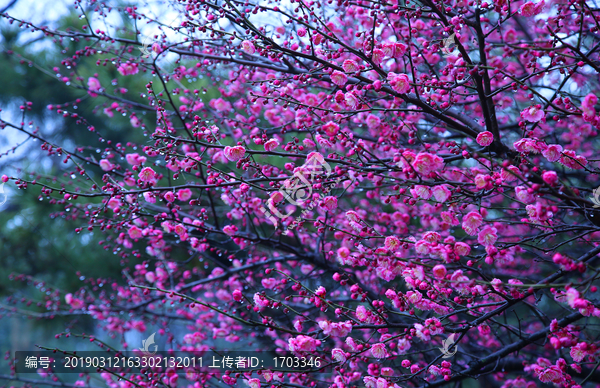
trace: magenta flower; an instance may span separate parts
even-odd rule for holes
[[[428,176],[432,172],[441,170],[443,166],[443,159],[436,155],[424,152],[420,152],[422,153],[417,154],[415,159],[413,165],[416,171],[424,175],[424,176]]]
[[[369,318],[369,314],[367,309],[363,305],[359,305],[356,309],[356,315],[357,319],[361,322],[366,322]]]
[[[230,111],[232,110],[232,106],[230,102],[225,100],[222,98],[217,98],[219,99],[214,99],[210,101],[209,105],[216,110],[220,112],[225,112]]]
[[[296,337],[289,340],[289,350],[293,352],[314,352],[317,347],[321,345],[321,341],[315,339],[311,337],[303,335],[300,335]]]
[[[476,139],[477,143],[482,146],[489,146],[493,141],[493,135],[492,133],[488,131],[484,131],[484,132],[479,133]]]
[[[586,342],[581,342],[574,346],[572,347],[570,352],[570,356],[572,357],[575,362],[580,362],[589,354],[588,350],[588,346]]]
[[[131,115],[130,121],[131,125],[135,128],[137,128],[141,126],[142,124],[141,120],[136,116],[134,114],[132,117]]]
[[[466,233],[470,235],[475,235],[480,225],[482,224],[483,218],[479,213],[475,212],[469,212],[463,219],[462,226]]]
[[[398,250],[401,246],[401,241],[395,236],[387,236],[385,239],[384,243],[384,247],[388,250],[393,252]]]
[[[366,123],[369,129],[373,129],[379,127],[381,123],[381,121],[379,117],[372,114],[370,114],[367,116]]]
[[[138,239],[142,237],[143,236],[142,231],[139,227],[135,226],[131,226],[128,231],[128,235],[133,239]]]
[[[223,227],[223,232],[228,235],[231,236],[235,235],[235,234],[238,230],[238,228],[234,225],[225,225],[227,226]]]
[[[332,357],[335,361],[343,364],[346,360],[346,354],[343,350],[338,348],[334,348],[332,351]]]
[[[251,41],[245,40],[242,43],[242,48],[246,53],[251,55],[255,53],[256,51],[256,49],[254,45]]]
[[[109,160],[105,159],[101,159],[99,163],[100,166],[103,171],[110,171],[114,169],[115,165],[110,162]]]
[[[522,5],[519,9],[519,13],[525,17],[529,17],[537,15],[542,12],[543,8],[544,8],[545,4],[544,0],[542,0],[542,1],[536,4],[532,2],[528,2]]]
[[[150,271],[149,270],[144,276],[147,282],[152,283],[154,283],[156,281],[156,277],[154,272]]]
[[[440,264],[438,265],[436,265],[432,270],[432,272],[437,279],[443,279],[445,276],[447,272],[446,268],[444,265]]]
[[[382,359],[387,357],[388,355],[385,344],[383,343],[377,343],[372,346],[370,350],[373,357],[377,359]]]
[[[563,147],[560,145],[556,144],[552,144],[547,147],[543,152],[542,150],[542,155],[548,159],[548,161],[552,162],[556,162],[557,161],[561,158],[562,154]]]
[[[338,204],[337,198],[333,196],[327,196],[322,199],[321,203],[321,207],[327,210],[328,211],[332,211],[336,209],[338,205],[337,202]]]
[[[431,190],[428,186],[422,185],[415,185],[414,189],[410,189],[411,194],[412,194],[415,199],[422,199],[426,200],[430,199],[432,195],[432,191]]]
[[[269,152],[274,150],[279,146],[279,142],[275,139],[270,139],[264,143],[264,149]]]
[[[240,301],[243,299],[243,295],[241,291],[242,290],[237,289],[232,292],[232,297],[234,300],[239,302]]]
[[[588,163],[587,159],[584,156],[578,155],[572,150],[565,150],[562,154],[561,158],[560,158],[559,162],[565,166],[572,169],[583,169]]]
[[[144,182],[150,182],[155,179],[156,175],[156,174],[153,169],[149,167],[146,167],[142,169],[138,175],[139,179]]]
[[[404,74],[398,74],[390,72],[387,78],[390,85],[393,90],[398,93],[403,94],[407,93],[411,88],[410,81],[408,75]]]
[[[190,189],[186,188],[184,189],[180,189],[177,193],[177,197],[179,201],[188,201],[192,196],[192,192]]]
[[[266,288],[269,289],[274,289],[275,287],[279,282],[277,279],[273,278],[265,278],[261,280],[261,285]]]
[[[171,191],[169,191],[164,194],[164,199],[169,202],[174,202],[175,200],[175,194]]]
[[[89,77],[88,80],[88,92],[91,97],[97,97],[98,95],[97,93],[93,93],[100,91],[101,87],[101,85],[98,79],[94,77]]]
[[[436,200],[437,201],[442,203],[447,201],[451,196],[451,192],[450,191],[447,187],[447,185],[439,185],[434,187],[433,186],[432,193],[433,195]]]
[[[331,121],[330,121],[323,125],[322,128],[323,132],[328,136],[334,136],[338,133],[340,128],[339,125]]]
[[[521,112],[521,118],[527,121],[532,122],[539,122],[544,116],[544,112],[541,108],[541,105],[537,104],[539,105],[531,106],[527,108]]]
[[[542,175],[542,180],[543,178],[544,182],[552,186],[556,185],[558,183],[559,179],[557,173],[554,171],[545,171]]]
[[[143,196],[146,201],[147,202],[152,203],[156,203],[156,196],[154,193],[150,192],[145,192],[144,191]]]
[[[74,297],[73,294],[69,293],[65,295],[65,299],[66,303],[70,305],[72,309],[80,309],[84,307],[85,305],[83,301],[83,300]]]
[[[457,255],[462,256],[470,255],[469,254],[471,250],[471,249],[469,245],[463,242],[457,242],[454,247],[454,251]]]
[[[260,380],[257,378],[253,378],[248,380],[247,385],[251,388],[260,388],[261,386]]]
[[[137,65],[138,64],[134,63],[127,62],[125,63],[120,64],[117,70],[124,76],[137,74],[139,70]]]
[[[582,105],[582,109],[585,115],[593,117],[596,113],[595,106],[597,104],[598,100],[597,96],[591,93],[587,95],[583,98]]]
[[[350,109],[355,109],[359,102],[358,98],[355,93],[349,92],[344,95],[344,99],[346,106]]]
[[[269,306],[270,302],[269,300],[262,295],[258,293],[255,293],[253,299],[256,306],[262,309]]]
[[[343,73],[339,71],[335,70],[331,75],[331,80],[335,85],[340,86],[340,87],[345,85],[347,81],[347,76]]]
[[[380,49],[374,49],[372,55],[372,61],[377,65],[381,64],[381,63],[385,57],[385,52]]]
[[[561,384],[565,379],[561,370],[558,366],[553,365],[542,370],[538,373],[538,377],[541,382],[545,383],[549,383],[551,382],[557,384]]]
[[[138,166],[142,164],[146,161],[146,157],[142,156],[141,156],[137,153],[129,153],[131,154],[126,154],[126,160],[129,164]]]
[[[223,151],[226,158],[230,161],[237,161],[243,158],[245,154],[245,148],[242,146],[236,146],[232,147],[228,146]]]
[[[497,229],[491,226],[487,226],[481,230],[478,235],[478,242],[484,246],[488,246],[492,245],[496,242],[498,238],[497,233]]]
[[[319,322],[319,325],[325,335],[330,335],[334,337],[346,337],[352,330],[352,325],[351,321],[339,322],[332,322],[326,320]]]
[[[345,72],[349,73],[353,73],[358,71],[359,69],[359,67],[355,60],[350,59],[346,59],[343,63],[342,66]]]

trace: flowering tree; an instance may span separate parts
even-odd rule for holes
[[[596,111],[600,66],[600,15],[595,3],[583,1],[517,2],[447,1],[278,1],[183,0],[164,5],[166,11],[153,18],[146,5],[123,7],[94,0],[74,3],[85,23],[81,29],[55,30],[4,14],[4,18],[62,47],[66,57],[47,73],[81,91],[81,99],[93,99],[107,126],[121,114],[130,118],[130,140],[115,143],[73,109],[73,104],[51,104],[48,110],[94,133],[94,143],[69,148],[41,135],[27,119],[28,104],[22,104],[23,122],[0,121],[3,132],[19,132],[41,141],[41,149],[50,157],[64,159],[65,169],[55,181],[5,174],[2,181],[35,191],[80,222],[77,232],[103,234],[102,248],[122,258],[123,277],[89,280],[79,291],[52,290],[45,298],[46,316],[89,314],[113,337],[132,330],[148,333],[147,324],[156,324],[173,349],[190,352],[215,347],[216,340],[254,350],[282,350],[323,357],[326,374],[273,371],[246,373],[188,375],[179,379],[172,369],[164,373],[161,385],[198,387],[217,383],[303,387],[414,387],[461,386],[530,387],[549,382],[572,388],[600,382],[597,324],[600,307],[595,297],[600,241],[599,159],[594,159],[600,118]],[[108,387],[152,386],[145,374],[128,373],[120,380],[104,372]],[[131,76],[147,82],[145,90],[123,90],[118,84]],[[179,337],[168,330],[172,321],[184,321],[188,331]],[[96,69],[77,67],[87,56],[96,60]],[[123,25],[113,24],[117,14],[130,18]],[[204,90],[208,80],[219,92]]]

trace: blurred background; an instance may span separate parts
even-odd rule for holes
[[[43,303],[53,291],[60,290],[62,295],[76,291],[84,286],[96,289],[109,286],[114,281],[124,284],[121,273],[124,263],[115,251],[102,249],[98,242],[104,237],[98,233],[76,233],[75,228],[88,226],[73,218],[60,207],[39,199],[40,189],[18,190],[13,183],[0,186],[0,209],[0,334],[0,352],[36,350],[36,344],[51,347],[69,344],[64,338],[57,340],[55,334],[68,330],[93,334],[118,348],[123,338],[106,338],[106,333],[96,328],[87,315],[59,316],[50,321]],[[70,110],[76,111],[96,128],[96,132],[116,143],[124,140],[144,142],[142,130],[133,134],[129,118],[116,115],[108,121],[103,109],[112,103],[108,99],[92,98],[86,92],[59,81],[59,75],[55,69],[68,54],[84,47],[86,42],[52,42],[40,33],[21,28],[0,16],[0,118],[16,124],[24,120],[20,106],[32,102],[32,110],[27,112],[25,122],[56,144],[72,149],[77,145],[100,153],[102,145],[97,135],[88,131],[86,124],[78,124],[72,119],[63,119],[54,112],[49,112],[47,105],[68,104]],[[40,180],[54,178],[53,185],[87,183],[75,176],[63,173],[61,158],[49,158],[40,148],[40,142],[26,137],[15,136],[15,131],[0,130],[0,175],[19,176]],[[63,31],[80,30],[84,22],[69,1],[0,0],[0,14],[7,13],[16,18]],[[75,70],[84,80],[96,75],[107,93],[126,94],[128,99],[144,102],[138,91],[143,91],[150,76],[123,77],[117,82],[116,67],[97,67],[96,58],[81,60]],[[134,331],[127,333],[127,342],[141,344],[142,340],[154,331],[149,327],[145,334]],[[98,350],[87,346],[85,341],[70,339],[70,350]],[[5,305],[7,299],[28,301],[27,311]],[[131,20],[110,18],[112,25],[131,29]],[[210,88],[205,80],[193,79],[195,88]],[[106,280],[102,283],[89,283],[86,279],[90,276]],[[4,362],[0,367],[0,375],[10,372]],[[25,280],[15,280],[14,274],[26,275]],[[161,4],[153,3],[152,8],[160,10]],[[206,98],[214,94],[207,90]],[[178,328],[175,323],[170,330]]]

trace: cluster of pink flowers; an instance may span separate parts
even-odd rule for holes
[[[135,51],[136,31],[119,31],[118,37],[98,27],[93,31],[43,29],[16,18],[10,21],[53,38],[70,55],[52,70],[61,86],[72,85],[95,109],[107,122],[97,129],[72,102],[48,105],[48,112],[90,130],[89,144],[61,144],[62,138],[36,130],[30,102],[20,106],[21,123],[0,117],[0,129],[42,140],[35,144],[61,168],[58,179],[40,179],[34,171],[6,173],[1,183],[31,190],[57,209],[52,217],[76,224],[76,233],[102,234],[97,246],[124,267],[112,280],[83,277],[80,290],[56,290],[22,274],[11,278],[47,291],[36,300],[9,298],[6,311],[24,312],[33,302],[46,309],[43,317],[88,314],[101,329],[130,348],[139,346],[125,341],[131,331],[162,336],[178,351],[203,352],[216,344],[286,355],[321,357],[325,373],[291,373],[284,368],[217,374],[171,368],[102,376],[110,388],[150,388],[158,381],[171,387],[196,388],[217,384],[265,386],[401,388],[481,385],[493,380],[504,388],[531,387],[546,383],[571,388],[600,380],[591,368],[600,361],[600,345],[592,324],[600,315],[597,299],[597,258],[600,253],[600,158],[599,73],[595,43],[600,17],[588,3],[555,1],[410,3],[386,2],[221,2],[205,0],[176,7],[183,21],[174,25],[149,18],[143,4],[116,10],[139,24],[165,32],[151,45],[154,52],[179,58],[169,67]],[[95,3],[85,10],[101,21],[105,7]],[[130,129],[108,136],[113,121]],[[455,354],[448,355],[449,335],[456,341]],[[83,43],[70,50],[68,37]],[[172,322],[185,322],[176,331]]]
[[[117,69],[123,76],[132,75],[133,75],[137,74],[139,70],[137,65],[139,64],[135,63],[126,62],[119,65]]]

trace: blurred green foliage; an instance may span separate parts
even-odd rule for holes
[[[25,121],[30,121],[54,144],[72,150],[82,146],[83,155],[99,160],[108,143],[100,139],[110,139],[112,144],[132,142],[142,145],[151,144],[141,128],[133,128],[128,116],[115,112],[111,119],[102,111],[110,106],[115,100],[105,96],[91,97],[85,89],[89,77],[96,76],[108,96],[146,105],[146,83],[152,79],[156,94],[161,92],[162,82],[149,71],[139,73],[134,76],[120,76],[114,61],[117,55],[110,52],[97,41],[92,39],[73,40],[67,37],[60,40],[44,38],[40,32],[32,33],[0,18],[0,88],[0,105],[4,119],[6,110],[18,113],[18,105],[32,102],[31,110],[26,112]],[[12,294],[22,285],[7,281],[10,273],[20,273],[33,276],[67,292],[74,292],[83,285],[76,273],[89,276],[122,280],[120,258],[97,244],[104,238],[99,230],[89,233],[81,221],[68,220],[62,215],[51,217],[55,213],[64,211],[64,207],[49,204],[47,199],[39,201],[40,187],[31,186],[26,190],[17,190],[13,184],[7,184],[8,202],[0,208],[0,296]],[[0,158],[0,173],[43,181],[48,177],[59,177],[58,182],[52,182],[52,188],[69,182],[70,171],[66,170],[61,157],[47,157],[38,142],[24,145],[30,147],[27,152],[18,152],[7,162],[5,157]],[[171,79],[169,89],[176,87],[203,90],[201,97],[205,104],[220,94],[207,78],[185,78],[178,81]],[[54,29],[62,31],[81,31],[86,21],[74,11],[60,19]],[[155,113],[133,107],[129,109],[148,126],[151,133],[156,119]],[[136,31],[131,19],[124,17],[117,36],[135,41],[136,37],[124,31]],[[77,119],[63,116],[47,109],[48,105],[62,105],[66,111],[77,114],[85,119],[85,123],[77,123]],[[63,61],[90,46],[104,52],[90,57],[78,55],[75,65]],[[99,183],[102,171],[94,166],[85,164],[86,171]],[[143,55],[137,47],[131,48],[123,57]],[[76,185],[89,188],[90,182],[73,176]],[[0,137],[0,148],[4,150],[13,143]],[[78,80],[72,86],[60,80],[63,76]],[[185,64],[192,66],[197,62],[166,64],[170,69]],[[272,158],[273,165],[282,164],[281,158]],[[178,98],[170,95],[177,107],[181,104]],[[75,231],[79,226],[85,229],[79,235]],[[88,131],[88,125],[95,127],[95,132]],[[21,288],[17,292],[27,294],[26,290]]]
[[[0,105],[5,113],[28,101],[33,103],[26,115],[26,121],[32,121],[52,143],[73,149],[73,145],[83,146],[85,155],[94,154],[96,160],[100,159],[99,152],[107,145],[100,142],[97,134],[88,131],[86,124],[78,124],[75,119],[62,117],[53,111],[49,113],[47,105],[68,104],[68,110],[79,114],[103,136],[117,142],[126,140],[144,142],[142,131],[133,132],[128,118],[116,116],[109,122],[101,107],[110,105],[111,101],[106,97],[93,98],[84,90],[75,88],[60,81],[53,68],[58,67],[63,76],[72,72],[83,79],[81,85],[86,87],[88,78],[98,72],[100,81],[107,93],[117,95],[115,88],[126,88],[127,94],[117,93],[121,97],[141,103],[144,99],[132,91],[144,91],[148,77],[119,77],[115,65],[97,70],[96,58],[80,57],[76,66],[69,69],[60,60],[94,43],[82,40],[76,43],[67,38],[62,44],[48,45],[49,40],[42,41],[26,31],[8,23],[3,18],[0,22],[0,86]],[[7,281],[10,273],[20,273],[32,276],[67,292],[73,292],[83,285],[76,273],[120,279],[120,258],[99,247],[98,242],[102,237],[99,232],[75,234],[75,228],[87,226],[78,221],[67,220],[64,216],[50,216],[55,212],[61,212],[63,208],[38,200],[39,187],[31,187],[27,190],[17,190],[13,185],[7,184],[5,190],[9,200],[0,209],[0,296],[18,293],[30,294],[19,284]],[[0,159],[0,171],[8,171],[8,175],[19,175],[30,179],[26,172],[34,171],[39,175],[63,177],[65,171],[60,157],[49,158],[40,150],[38,141],[26,153],[18,152],[7,161],[6,157]],[[73,13],[59,20],[58,29],[65,31],[82,26],[84,22]],[[100,170],[86,166],[97,179],[102,175]],[[12,145],[6,138],[2,146]],[[89,183],[82,180],[82,185],[89,188]],[[118,77],[119,86],[111,82]],[[145,121],[149,125],[154,118]]]

